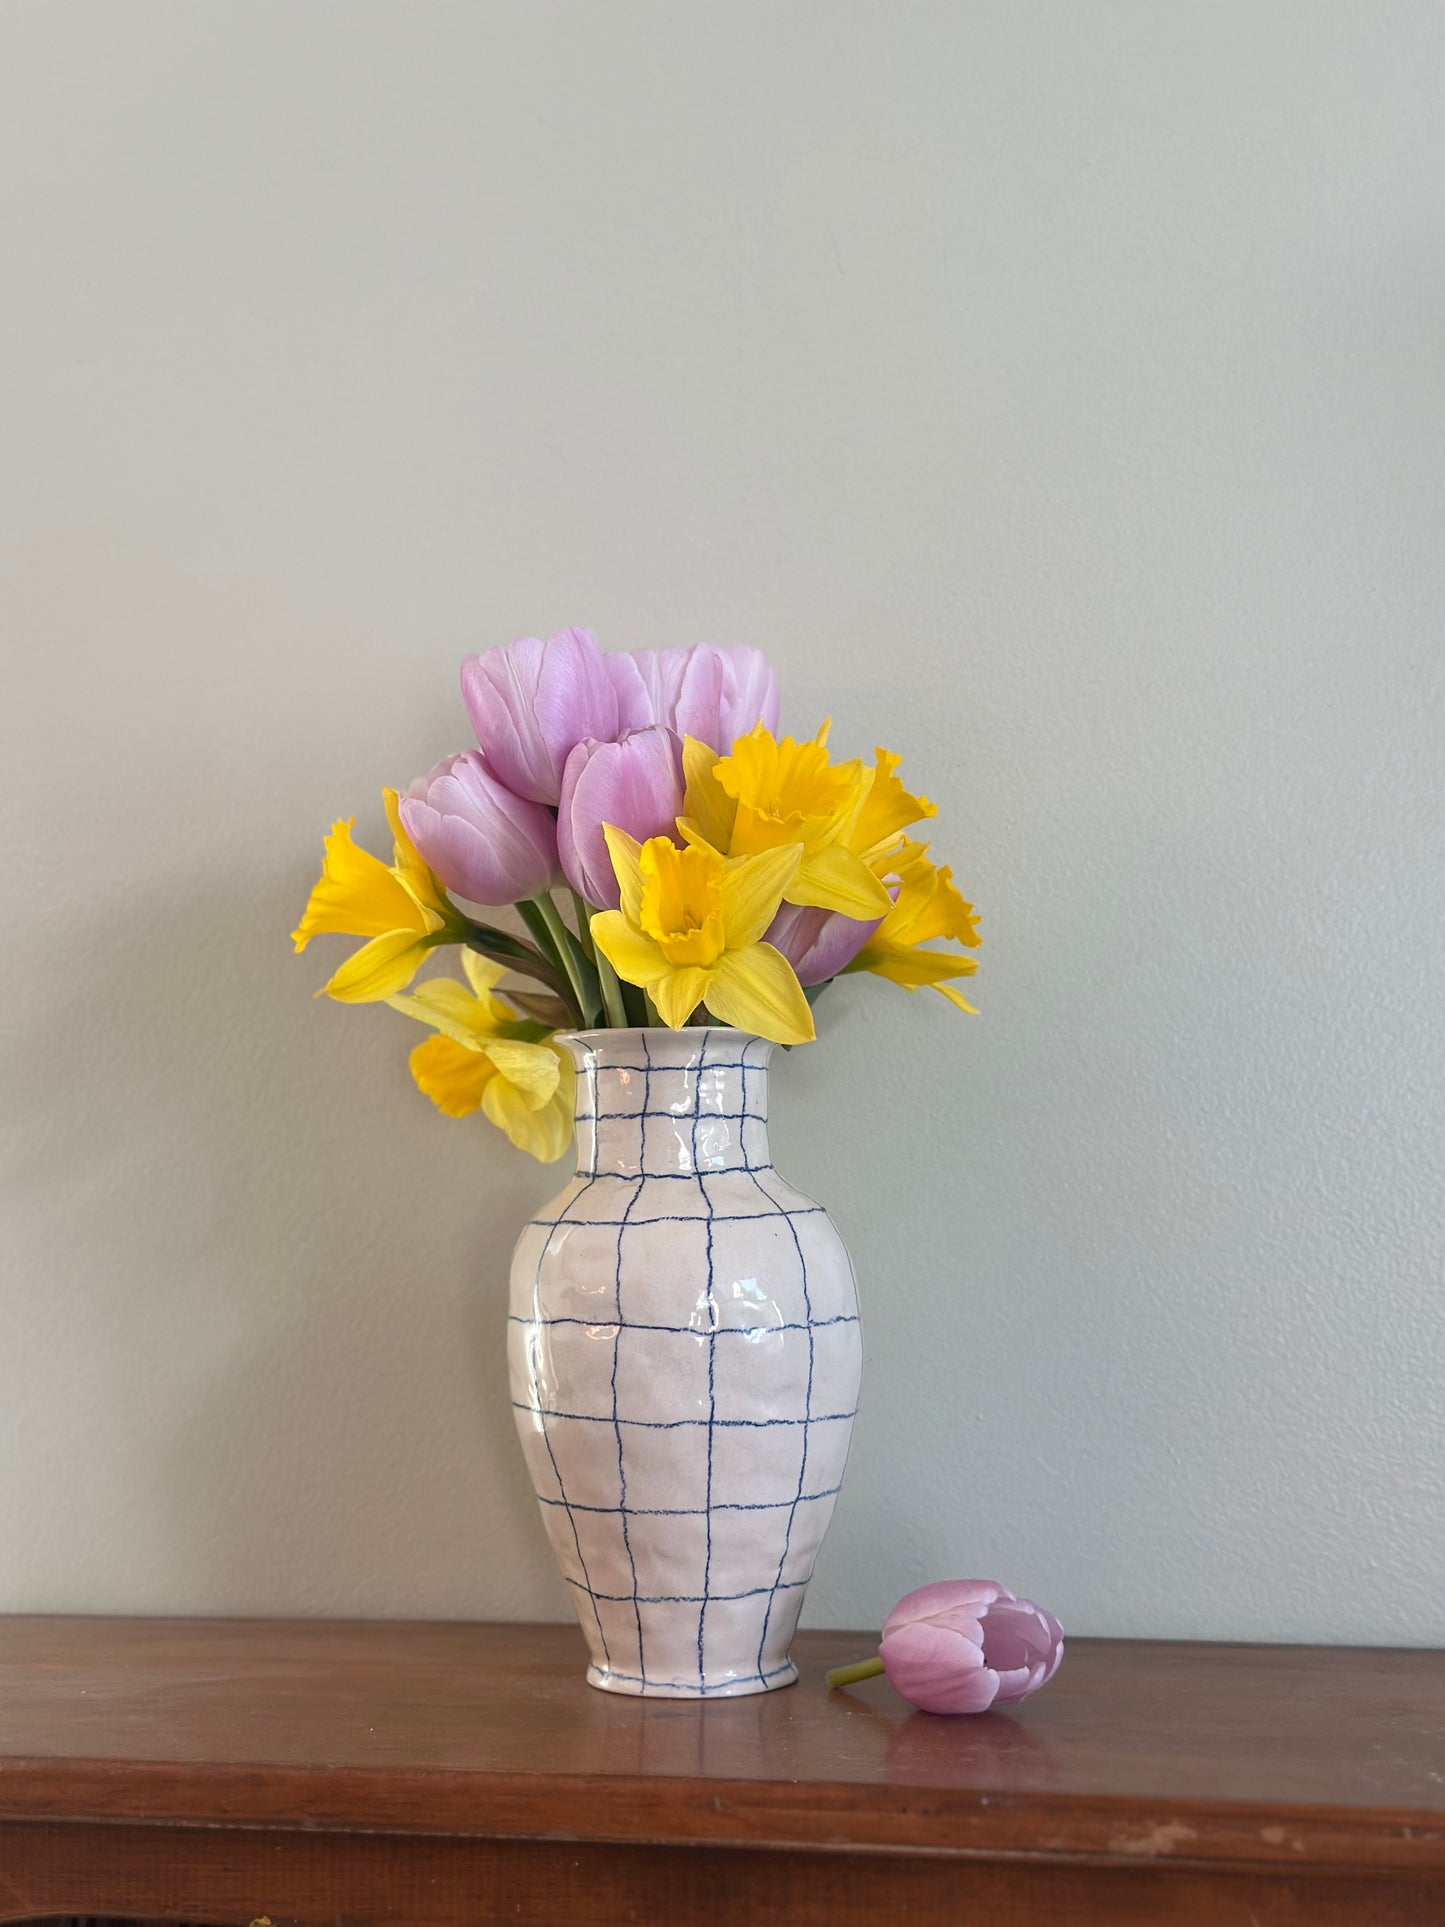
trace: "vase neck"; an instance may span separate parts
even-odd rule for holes
[[[767,1128],[768,1066],[773,1044],[732,1028],[618,1030],[578,1033],[562,1039],[577,1068],[576,1123],[579,1176],[672,1177],[770,1168]]]

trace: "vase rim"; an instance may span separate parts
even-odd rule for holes
[[[617,1040],[647,1037],[667,1037],[679,1039],[721,1037],[729,1036],[754,1042],[767,1042],[755,1033],[731,1026],[719,1025],[673,1027],[659,1025],[630,1027],[606,1027],[558,1031],[552,1040],[561,1044],[577,1042],[591,1047],[598,1040]]]

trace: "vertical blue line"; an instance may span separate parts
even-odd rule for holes
[[[585,1590],[591,1603],[603,1651],[604,1663],[610,1670],[610,1655],[596,1597],[591,1586],[575,1517],[570,1506],[547,1428],[545,1417],[539,1415],[538,1421],[573,1537]],[[565,1214],[596,1181],[595,1173],[589,1176],[548,1232],[537,1260],[533,1289],[533,1328],[529,1342],[533,1391],[537,1392],[537,1349],[540,1343],[540,1274],[545,1257],[558,1228],[567,1222]]]
[[[805,1315],[808,1327],[808,1371],[803,1429],[803,1440],[797,1489],[788,1513],[783,1550],[765,1611],[759,1647],[758,1670],[761,1675],[764,1669],[764,1651],[770,1624],[772,1608],[781,1585],[790,1549],[791,1534],[798,1507],[802,1500],[807,1468],[815,1354],[812,1315],[806,1262],[795,1225],[790,1214],[753,1174],[753,1184],[770,1203],[782,1210],[799,1258]]]
[[[638,1669],[641,1683],[645,1687],[647,1683],[643,1634],[640,1614],[638,1574],[630,1538],[627,1507],[627,1483],[623,1437],[619,1420],[617,1380],[623,1322],[621,1291],[621,1269],[626,1228],[632,1211],[645,1190],[646,1180],[643,1168],[646,1124],[639,1120],[639,1147],[637,1187],[618,1224],[615,1283],[617,1329],[614,1335],[614,1354],[611,1384],[613,1426],[616,1438],[619,1485],[620,1524],[631,1576],[633,1609],[638,1643]],[[650,1109],[650,1051],[645,1033],[642,1038],[644,1062],[642,1111]]]
[[[708,1361],[708,1410],[705,1516],[706,1545],[703,1596],[699,1611],[697,1644],[699,1688],[706,1686],[704,1650],[705,1622],[709,1594],[712,1547],[712,1518],[713,1443],[715,1416],[715,1377],[717,1310],[714,1299],[712,1203],[702,1175],[698,1170],[697,1137],[701,1114],[702,1073],[706,1058],[707,1036],[704,1032],[697,1066],[694,1071],[695,1089],[692,1141],[692,1164],[698,1187],[706,1207],[707,1297],[710,1323]]]

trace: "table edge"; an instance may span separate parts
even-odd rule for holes
[[[609,1842],[1103,1861],[1118,1865],[1179,1862],[1412,1873],[1445,1872],[1445,1814],[1430,1809],[1347,1807],[1031,1791],[1009,1792],[847,1782],[780,1781],[340,1768],[0,1758],[0,1840],[7,1823],[101,1823]]]

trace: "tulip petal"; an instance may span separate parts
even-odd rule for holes
[[[847,967],[879,927],[880,919],[862,921],[831,912],[784,903],[764,937],[789,960],[804,987],[825,983]]]
[[[891,1682],[904,1697],[923,1711],[956,1715],[986,1711],[998,1692],[998,1674],[985,1666],[981,1651],[968,1640],[929,1621],[911,1623],[882,1638],[879,1655]]]
[[[712,1014],[725,1023],[781,1044],[795,1045],[812,1041],[816,1034],[811,1010],[790,964],[770,945],[760,942],[739,950],[727,950],[714,967],[707,990],[707,1005]]]
[[[398,806],[402,826],[428,867],[458,896],[477,904],[500,906],[543,893],[553,882],[557,867],[556,829],[551,811],[514,793],[498,780],[477,751],[450,757],[413,785]]]
[[[654,727],[632,732],[613,743],[584,742],[574,747],[564,767],[557,827],[559,858],[569,884],[586,902],[600,908],[619,908],[620,890],[603,829],[608,823],[642,843],[659,834],[672,838],[683,800],[680,744],[669,729]]]
[[[536,716],[555,763],[558,779],[567,756],[576,743],[591,737],[603,742],[613,740],[618,732],[617,690],[606,669],[594,636],[589,630],[572,628],[559,632],[547,641],[536,696]]]
[[[934,1582],[914,1590],[898,1601],[884,1622],[883,1632],[885,1636],[903,1626],[922,1620],[946,1619],[948,1623],[962,1625],[966,1622],[972,1629],[967,1636],[981,1643],[982,1635],[977,1623],[985,1612],[1001,1597],[1013,1598],[998,1582],[977,1580],[946,1580]]]

